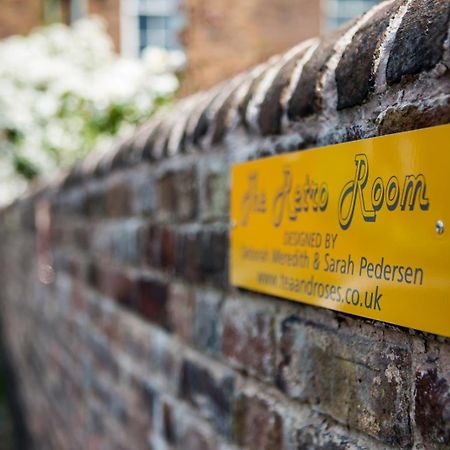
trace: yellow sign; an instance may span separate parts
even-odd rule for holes
[[[231,281],[233,285],[301,302],[450,337],[450,125],[432,128],[277,156],[235,165],[232,170],[231,217]]]

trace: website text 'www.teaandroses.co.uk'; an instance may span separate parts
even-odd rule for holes
[[[378,285],[369,290],[362,290],[358,288],[326,283],[316,280],[314,275],[306,279],[264,272],[259,272],[257,276],[257,282],[262,286],[276,288],[291,294],[303,295],[307,297],[323,300],[327,300],[336,303],[351,305],[371,310],[382,311],[382,294]]]

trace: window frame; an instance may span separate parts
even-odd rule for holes
[[[140,56],[142,47],[141,38],[141,18],[164,18],[169,19],[173,17],[178,17],[182,18],[180,11],[180,0],[121,0],[121,52],[124,56],[136,58]],[[170,37],[170,31],[167,25],[161,28],[161,32],[166,34],[163,39],[165,43],[164,47],[167,48]]]
[[[73,23],[87,16],[88,12],[88,0],[70,0],[69,5],[69,17],[70,23]]]

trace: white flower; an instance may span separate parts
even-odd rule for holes
[[[185,68],[187,61],[185,52],[184,52],[180,50],[174,50],[176,51],[171,51],[169,54],[169,71],[179,72]]]
[[[149,88],[153,90],[159,96],[163,97],[169,95],[173,92],[178,88],[179,84],[177,77],[170,73],[166,73],[158,76],[154,76],[149,79],[148,84]]]
[[[24,190],[24,180],[15,174],[15,182],[10,181],[14,174],[14,157],[19,157],[45,176],[62,167],[72,164],[76,158],[99,146],[108,148],[116,138],[130,132],[137,124],[154,112],[156,98],[170,98],[178,87],[178,78],[173,74],[185,65],[185,55],[181,52],[172,52],[154,48],[146,49],[143,60],[125,60],[115,55],[111,39],[106,33],[104,23],[98,19],[85,19],[75,24],[72,28],[59,24],[38,30],[26,37],[16,36],[0,41],[0,156],[1,204],[15,192]]]
[[[186,63],[186,58],[184,52],[180,51],[167,51],[167,50],[155,47],[147,47],[144,51],[142,57],[143,62],[149,72],[155,74],[163,74],[169,72],[175,72],[183,69]]]

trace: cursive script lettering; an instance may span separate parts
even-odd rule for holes
[[[240,224],[245,227],[248,223],[250,215],[254,213],[261,214],[266,212],[266,195],[265,191],[260,190],[258,184],[258,174],[255,172],[253,172],[248,175],[248,186],[241,200],[241,213]]]
[[[294,183],[293,174],[288,166],[283,173],[283,182],[281,187],[276,193],[273,204],[273,210],[274,226],[279,227],[282,223],[285,217],[292,221],[296,221],[299,214],[310,211],[315,212],[322,212],[326,210],[328,203],[329,194],[327,185],[324,183],[320,184],[313,180],[307,175],[303,183]]]
[[[420,210],[429,210],[429,200],[426,195],[427,182],[424,175],[406,175],[402,184],[396,176],[391,176],[386,183],[380,176],[376,178],[369,189],[367,185],[369,177],[369,163],[366,154],[357,154],[355,157],[355,163],[356,169],[354,178],[345,184],[340,195],[338,207],[339,221],[341,228],[345,230],[349,228],[354,218],[355,211],[359,209],[365,222],[375,222],[377,217],[377,213],[385,206],[390,212],[398,209],[402,211],[408,210],[413,211],[418,203]],[[370,197],[370,201],[366,200]]]

